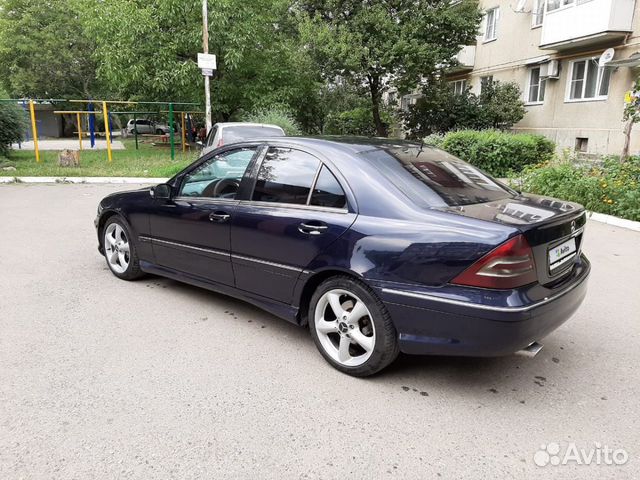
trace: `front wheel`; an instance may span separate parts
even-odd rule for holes
[[[378,372],[394,361],[399,352],[396,332],[389,313],[384,305],[366,285],[349,277],[340,276],[329,279],[321,284],[311,298],[309,313],[309,324],[313,339],[324,358],[337,369],[352,376],[364,377]]]
[[[127,280],[132,280],[144,276],[140,268],[136,248],[131,239],[131,235],[126,224],[119,217],[115,216],[107,220],[103,232],[103,242],[104,254],[108,265],[113,274],[119,278]]]

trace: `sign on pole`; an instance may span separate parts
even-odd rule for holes
[[[212,76],[214,69],[215,71],[217,66],[216,61],[216,55],[212,54],[204,53],[198,53],[197,58],[198,63],[198,67],[202,70],[202,74],[205,76]]]

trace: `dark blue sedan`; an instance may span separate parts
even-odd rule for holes
[[[100,249],[114,275],[129,281],[149,272],[240,298],[298,325],[308,326],[322,356],[338,370],[357,376],[371,375],[392,363],[399,353],[483,356],[498,356],[525,349],[558,327],[574,313],[585,297],[590,265],[581,250],[586,217],[582,206],[556,199],[517,193],[474,167],[438,149],[406,142],[389,140],[280,138],[235,143],[207,154],[167,182],[156,187],[110,195],[100,202],[96,222]]]

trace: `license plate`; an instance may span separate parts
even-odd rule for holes
[[[575,238],[572,238],[567,241],[549,250],[549,260],[550,270],[554,270],[567,262],[573,258],[576,254],[576,243]]]

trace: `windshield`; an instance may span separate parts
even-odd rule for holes
[[[361,153],[374,166],[393,184],[418,205],[425,207],[434,207],[457,206],[489,202],[516,196],[514,192],[499,184],[482,171],[455,157],[441,150],[426,146],[408,146],[399,148],[369,150]]]
[[[279,137],[284,136],[284,132],[279,128],[274,127],[248,126],[242,126],[238,126],[224,127],[222,133],[224,143],[226,144],[254,138],[271,137]]]

